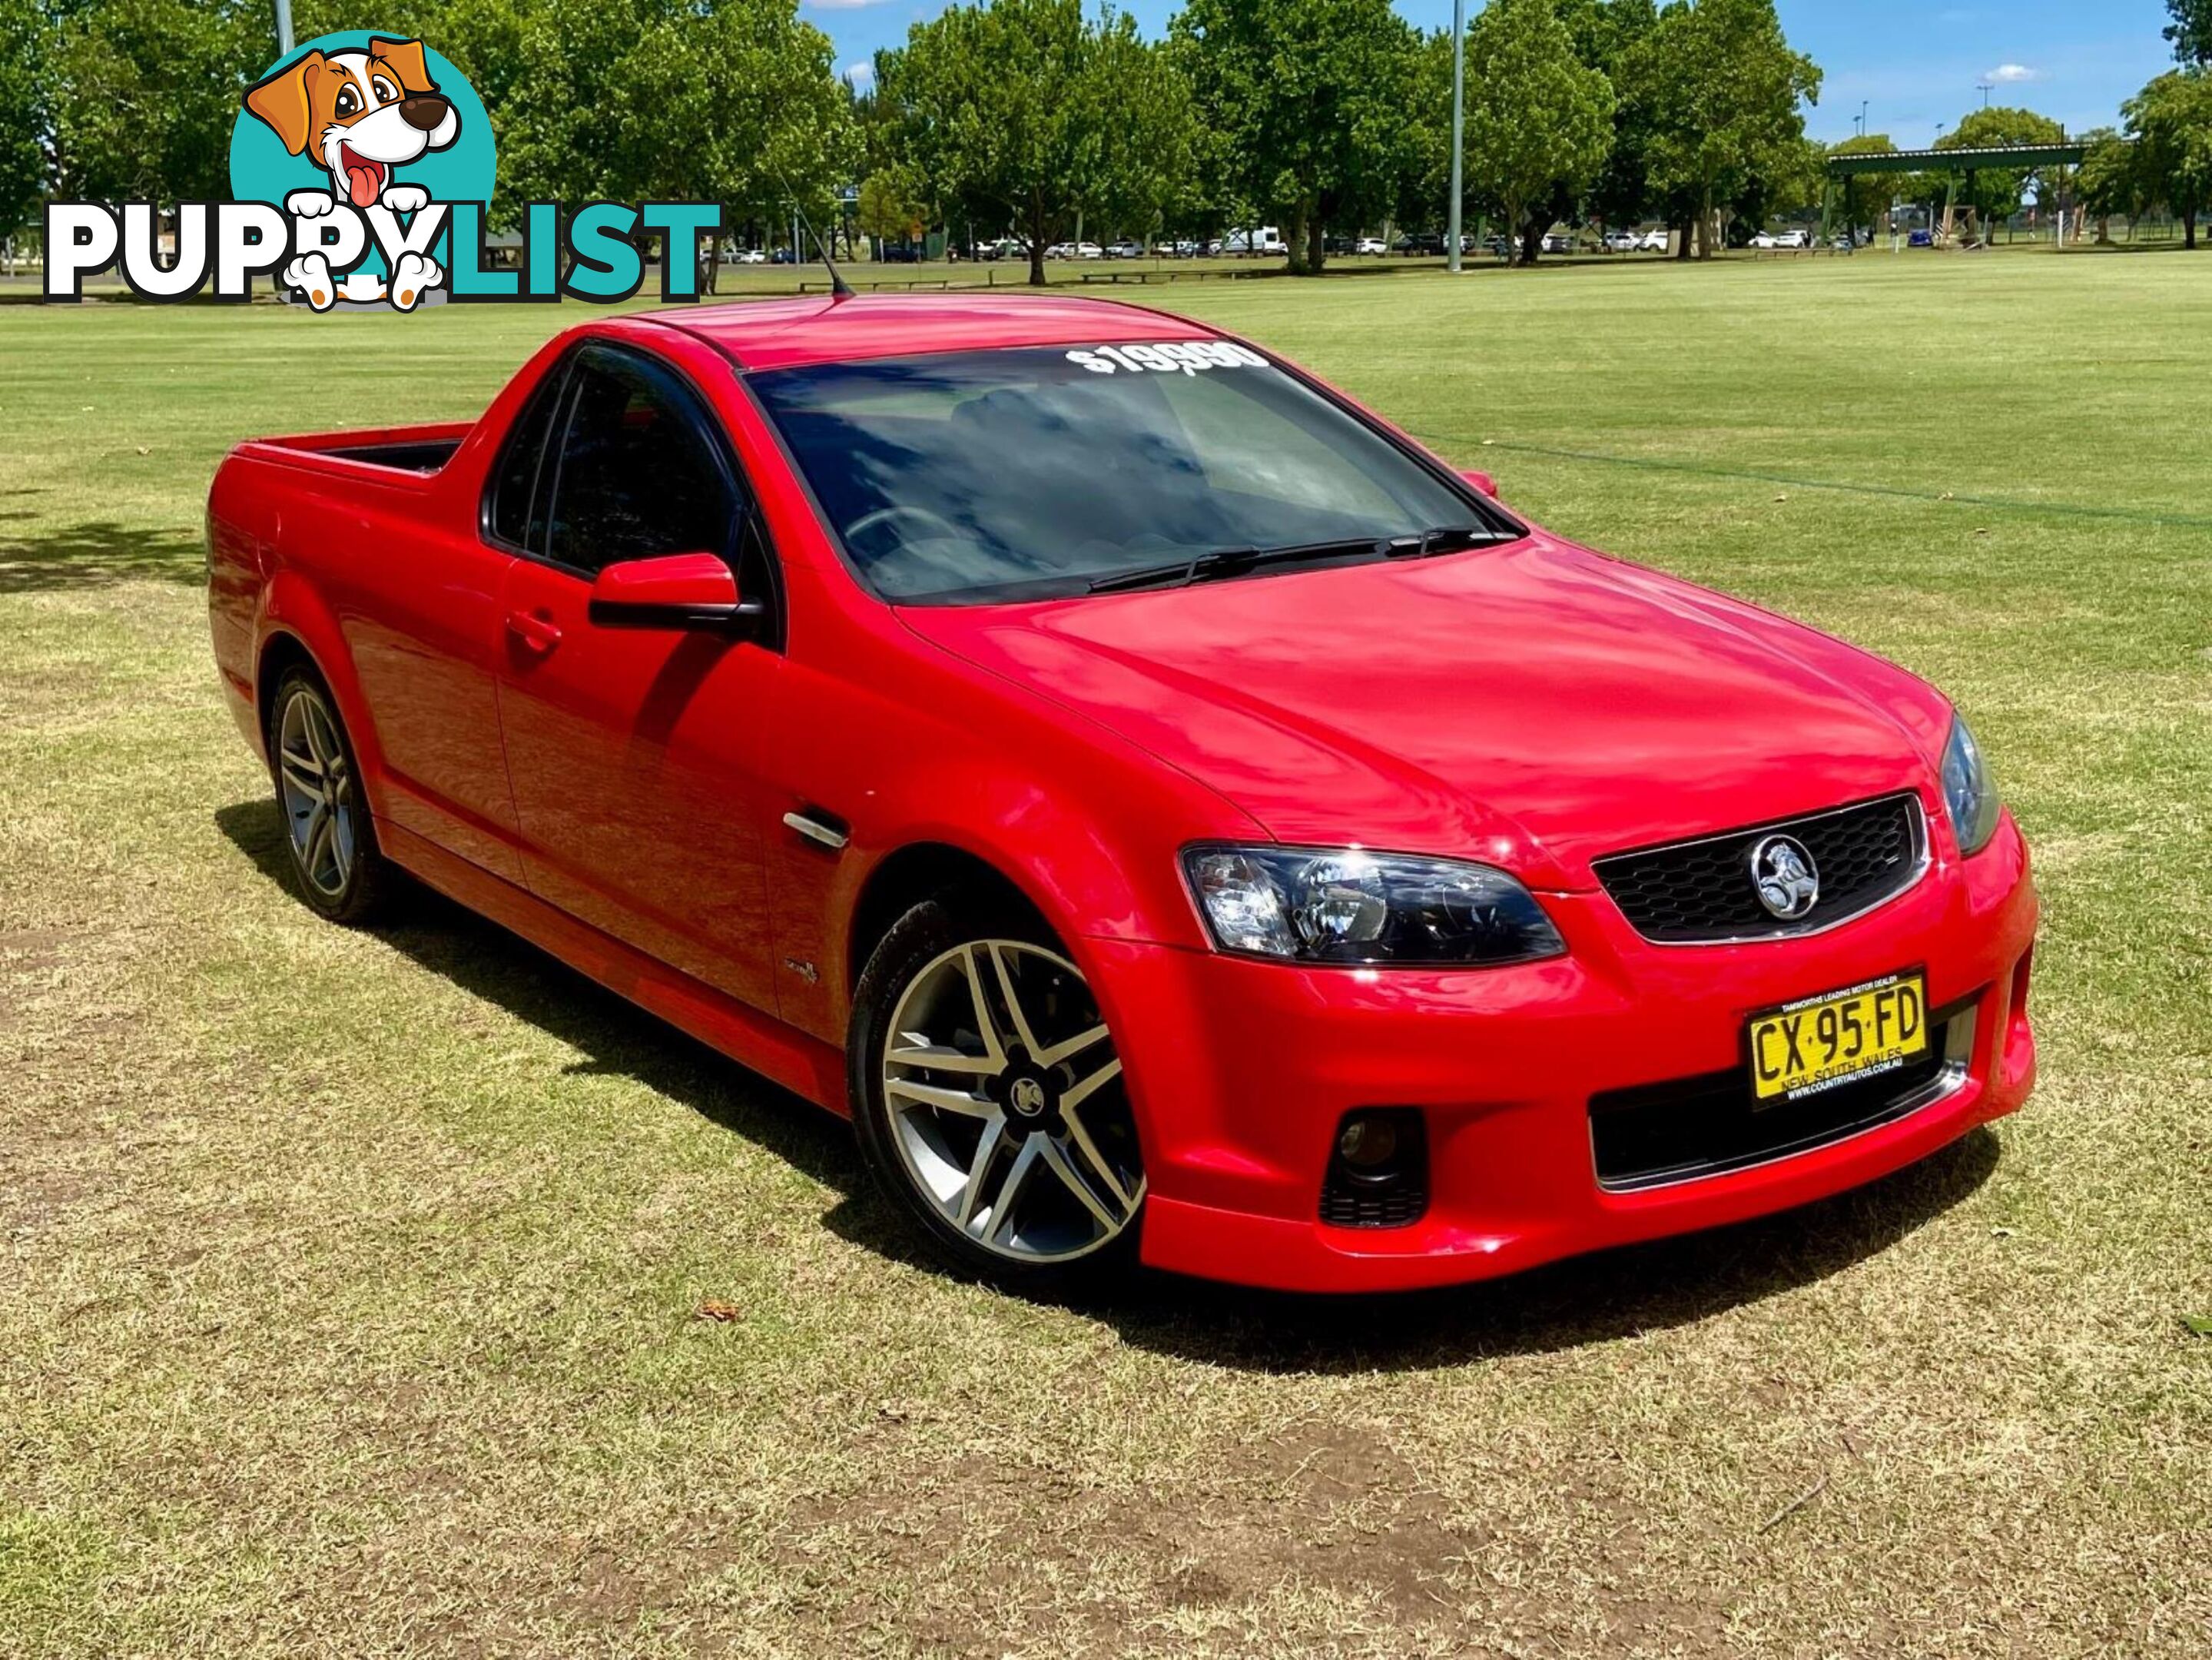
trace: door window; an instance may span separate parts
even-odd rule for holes
[[[561,448],[549,516],[546,552],[556,562],[592,574],[611,562],[680,552],[705,551],[727,555],[736,522],[736,500],[727,475],[692,395],[671,373],[630,355],[597,348],[581,354],[574,372],[570,411]]]
[[[513,428],[495,471],[487,520],[492,538],[512,547],[534,550],[542,546],[544,524],[539,472],[550,433],[555,429],[568,380],[568,366],[563,362],[549,371]]]

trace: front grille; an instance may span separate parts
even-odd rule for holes
[[[1868,909],[1909,887],[1924,865],[1925,830],[1917,796],[1904,794],[1837,810],[1599,860],[1593,866],[1601,884],[1639,935],[1659,943],[1682,944],[1778,937],[1818,931]],[[1819,876],[1819,899],[1807,915],[1786,921],[1776,919],[1760,903],[1750,873],[1750,854],[1759,840],[1779,831],[1797,839],[1811,856]]]
[[[1590,1098],[1589,1110],[1595,1169],[1601,1185],[1612,1190],[1629,1190],[1713,1175],[1817,1147],[1863,1131],[1924,1104],[1948,1068],[1961,1068],[1972,1037],[1972,1001],[1969,1000],[1935,1013],[1927,1055],[1906,1066],[1801,1098],[1757,1103],[1747,1067],[1602,1093]]]

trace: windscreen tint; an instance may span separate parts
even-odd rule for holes
[[[759,374],[751,381],[861,575],[888,599],[953,604],[1083,593],[1097,579],[1223,549],[1269,549],[1360,538],[1382,539],[1486,520],[1471,497],[1249,349],[1221,341],[1162,345],[1001,350],[816,367]]]

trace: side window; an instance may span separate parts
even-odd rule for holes
[[[572,396],[553,489],[545,550],[558,562],[592,573],[615,562],[688,551],[729,552],[738,502],[692,396],[673,375],[629,355],[593,349],[581,355],[572,374]]]
[[[541,465],[568,374],[568,364],[559,363],[548,372],[515,422],[494,472],[487,524],[492,538],[512,546],[536,550],[542,544],[544,520],[541,511],[533,522],[532,506],[540,499],[538,489]]]

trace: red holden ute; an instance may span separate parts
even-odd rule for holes
[[[1252,1285],[1336,1292],[1455,1282],[1796,1205],[1894,1171],[2022,1104],[2035,1070],[2027,997],[2037,910],[2026,849],[1963,720],[1914,676],[1808,627],[1549,535],[1354,401],[1266,350],[1202,325],[1100,300],[961,295],[771,301],[595,320],[555,338],[474,423],[251,441],[220,467],[208,514],[215,657],[240,728],[267,758],[306,900],[338,921],[366,921],[406,872],[854,1125],[867,1164],[916,1228],[966,1269],[1031,1287],[1134,1262]]]

